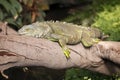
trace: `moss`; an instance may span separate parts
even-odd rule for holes
[[[106,7],[102,6],[104,7],[104,11],[102,11],[98,13],[97,12],[97,16],[95,20],[95,21],[92,26],[94,26],[100,28],[104,33],[109,35],[108,41],[109,40],[120,41],[120,35],[119,37],[120,33],[120,13],[119,15],[120,11],[120,5],[117,5],[113,6]]]

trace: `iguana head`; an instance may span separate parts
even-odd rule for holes
[[[33,24],[23,26],[22,28],[18,30],[18,33],[21,35],[23,35],[35,37],[42,37],[47,36],[47,33],[48,35],[51,31],[51,28],[49,26],[42,22],[34,22],[36,23],[31,23]]]
[[[18,32],[19,34],[23,35],[27,35],[34,32],[34,27],[31,25],[26,25],[22,27]]]

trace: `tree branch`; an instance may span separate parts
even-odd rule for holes
[[[14,34],[10,34],[9,29],[7,29],[7,31],[9,34],[10,35],[1,34],[0,37],[0,71],[2,72],[7,69],[12,67],[19,66],[17,67],[24,66],[42,66],[54,69],[62,69],[74,67],[83,68],[98,72],[103,73],[108,75],[112,75],[118,73],[120,73],[120,65],[119,67],[120,61],[120,42],[114,42],[102,41],[97,44],[94,45],[90,48],[84,48],[81,43],[76,45],[68,45],[68,46],[70,49],[71,50],[70,59],[66,59],[61,48],[58,43],[50,41],[45,39],[40,39],[31,37],[23,36],[19,36],[15,31]]]

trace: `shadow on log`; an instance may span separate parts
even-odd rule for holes
[[[41,66],[53,69],[65,69],[73,67],[89,69],[88,70],[94,71],[108,75],[111,75],[120,73],[120,42],[104,41],[99,42],[99,43],[94,45],[90,48],[84,48],[82,44],[80,43],[76,45],[68,45],[68,46],[70,49],[71,50],[70,59],[66,59],[58,43],[52,42],[48,40],[44,39],[40,39],[31,37],[23,36],[18,35],[17,32],[16,32],[6,25],[6,23],[0,23],[0,70],[3,76],[7,78],[9,77],[2,72],[7,69],[12,67],[35,66]]]

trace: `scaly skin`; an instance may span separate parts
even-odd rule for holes
[[[55,21],[57,22],[51,21],[46,21],[42,22],[36,22],[32,24],[23,26],[18,32],[18,33],[22,35],[31,36],[39,38],[43,38],[48,39],[52,41],[57,41],[60,45],[63,50],[65,56],[68,58],[70,57],[70,51],[68,47],[67,48],[66,44],[76,44],[80,42],[82,42],[82,43],[85,47],[89,47],[98,42],[100,40],[97,38],[101,37],[101,34],[99,30],[94,28],[83,27],[79,25],[77,25],[70,23]]]

